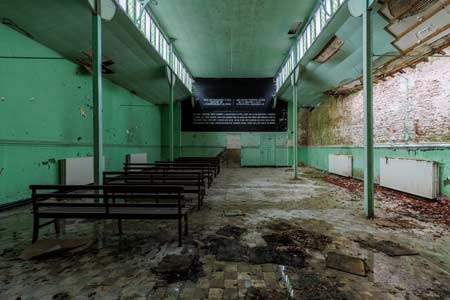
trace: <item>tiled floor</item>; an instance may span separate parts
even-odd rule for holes
[[[362,195],[328,183],[323,180],[324,174],[308,168],[301,169],[301,180],[292,180],[292,172],[283,168],[248,169],[231,168],[223,170],[208,192],[207,206],[190,216],[190,235],[185,239],[183,248],[176,247],[176,223],[169,221],[124,221],[124,235],[118,235],[115,222],[67,221],[63,237],[84,237],[96,239],[95,246],[76,255],[68,256],[61,255],[39,260],[23,261],[17,258],[30,243],[31,233],[31,216],[29,207],[0,214],[0,299],[213,299],[450,299],[450,236],[448,226],[432,223],[422,218],[404,214],[400,211],[393,213],[388,200],[377,198],[377,218],[397,217],[413,225],[406,228],[392,228],[380,225],[363,217]],[[217,260],[206,245],[207,238],[226,225],[242,227],[247,230],[239,239],[241,245],[250,248],[267,245],[263,235],[271,233],[270,224],[280,224],[286,222],[297,228],[329,236],[331,241],[323,250],[303,249],[306,255],[306,267],[298,268],[269,263],[252,265],[245,259],[225,262]],[[169,283],[151,270],[168,254],[199,254],[203,272],[190,280]],[[363,277],[328,268],[324,263],[329,250],[364,259],[368,267],[368,275]],[[382,252],[361,247],[359,241],[391,240],[418,251],[418,256],[390,257]],[[224,217],[223,210],[241,210],[244,215],[239,217]],[[42,237],[54,237],[53,231],[46,228]]]

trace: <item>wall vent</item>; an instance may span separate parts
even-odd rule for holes
[[[431,199],[436,199],[439,195],[439,163],[431,161],[382,157],[380,160],[380,185],[385,187],[426,198]]]
[[[331,173],[347,177],[351,177],[352,175],[352,167],[353,157],[349,155],[343,155],[329,154],[328,159],[328,171]]]

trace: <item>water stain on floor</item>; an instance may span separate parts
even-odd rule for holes
[[[402,299],[408,300],[431,299],[450,299],[450,235],[447,223],[437,223],[436,219],[404,212],[401,205],[394,206],[377,193],[375,220],[364,219],[361,193],[326,181],[327,175],[312,169],[301,167],[300,180],[292,180],[292,173],[283,169],[224,168],[208,192],[203,209],[190,215],[190,234],[184,241],[183,247],[177,247],[176,224],[170,221],[123,221],[124,235],[119,235],[116,221],[66,220],[63,233],[58,238],[50,228],[42,228],[42,239],[79,239],[93,242],[90,246],[68,254],[57,253],[53,255],[27,260],[17,258],[30,246],[32,222],[30,207],[24,207],[0,214],[0,299],[191,299]],[[333,254],[351,259],[337,259],[341,269],[347,268],[351,262],[364,262],[365,277],[327,267]],[[227,216],[224,211],[241,211],[236,216]]]

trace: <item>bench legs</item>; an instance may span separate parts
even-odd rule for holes
[[[182,245],[182,216],[179,216],[178,221],[178,247],[181,247]]]
[[[118,224],[118,230],[120,235],[124,234],[123,233],[122,223],[122,219],[119,219],[117,220]]]
[[[58,219],[54,219],[54,226],[55,232],[57,235],[58,237],[61,232],[61,229],[60,220]]]
[[[38,239],[39,235],[39,216],[38,218],[35,214],[33,217],[33,234],[32,241],[33,245]]]

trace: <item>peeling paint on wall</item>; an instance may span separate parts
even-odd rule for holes
[[[80,114],[81,116],[85,118],[87,117],[87,114],[83,107],[81,107],[79,108]]]
[[[429,62],[419,64],[416,69],[409,69],[398,75],[374,86],[374,140],[376,144],[423,143],[443,143],[450,142],[450,80],[450,58],[431,58]],[[299,144],[304,145],[361,145],[363,141],[363,95],[361,91],[348,96],[340,98],[332,97],[324,101],[311,112],[304,109],[299,113]]]
[[[379,157],[389,157],[437,161],[440,165],[440,188],[443,195],[450,197],[450,147],[446,146],[450,143],[450,58],[430,58],[429,62],[418,64],[415,69],[408,69],[404,72],[374,86],[374,106],[375,178],[379,179]],[[357,178],[363,177],[363,104],[363,95],[361,91],[345,97],[330,97],[312,110],[303,109],[298,113],[299,125],[299,142],[301,146],[298,159],[306,165],[324,170],[328,170],[328,154],[343,154],[352,155],[354,159],[353,176]]]

